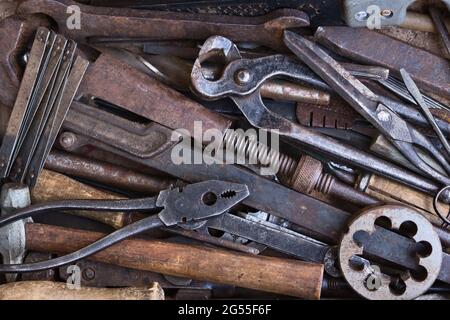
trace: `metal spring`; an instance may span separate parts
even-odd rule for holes
[[[314,188],[317,191],[324,194],[328,194],[329,191],[334,181],[334,177],[329,174],[321,174]]]
[[[288,176],[293,174],[297,164],[296,160],[269,147],[255,140],[251,140],[248,135],[245,135],[243,131],[231,130],[226,130],[223,140],[225,147],[231,148],[236,152],[237,156],[247,160],[251,163],[256,163],[279,168],[278,171],[281,175]]]

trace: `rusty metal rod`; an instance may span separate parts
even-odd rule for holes
[[[117,187],[124,190],[134,191],[148,194],[158,192],[176,183],[176,179],[154,177],[140,173],[130,169],[108,163],[55,150],[53,150],[47,158],[45,165],[47,169],[69,175],[87,179],[96,182],[102,183],[106,185]]]

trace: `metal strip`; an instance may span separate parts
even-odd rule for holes
[[[73,65],[69,75],[65,86],[63,86],[63,91],[59,101],[49,117],[48,123],[45,131],[41,138],[31,161],[28,171],[24,180],[32,188],[35,184],[38,176],[43,167],[48,154],[55,140],[73,100],[89,64],[87,60],[79,56],[78,56]],[[71,47],[76,48],[76,43],[71,41]]]
[[[45,92],[53,76],[54,72],[56,68],[56,65],[49,65],[52,63],[53,51],[56,41],[56,34],[51,31],[50,34],[49,42],[47,45],[46,52],[44,56],[44,60],[42,64],[38,75],[38,79],[36,83],[35,88],[33,91],[31,100],[26,110],[25,118],[20,130],[18,143],[14,152],[14,159],[16,158],[19,151],[24,141],[32,123],[39,106],[40,105],[45,94]]]
[[[30,101],[34,87],[38,77],[38,73],[44,56],[46,46],[50,35],[50,31],[44,28],[39,28],[36,35],[30,54],[29,62],[28,62],[18,94],[0,149],[0,179],[4,178],[8,175],[13,159],[15,149],[19,138],[19,134],[25,117],[25,111]]]
[[[51,54],[52,55],[48,69],[56,69],[56,71],[51,71],[52,75],[42,100],[34,116],[29,129],[17,155],[14,165],[9,176],[13,181],[20,181],[25,173],[47,121],[50,112],[53,107],[56,97],[64,79],[64,75],[70,65],[62,65],[62,60],[67,41],[63,36],[58,36],[55,42],[57,45]]]
[[[260,222],[253,221],[226,213],[218,218],[209,220],[206,226],[226,232],[270,247],[284,253],[292,255],[303,260],[314,262],[323,263],[326,253],[330,247],[324,243],[318,241],[280,226],[273,224],[263,224]]]

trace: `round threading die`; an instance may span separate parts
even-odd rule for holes
[[[439,273],[442,262],[442,247],[438,236],[430,222],[416,211],[408,207],[397,205],[386,205],[368,209],[356,217],[350,224],[348,232],[344,234],[340,244],[339,253],[339,261],[342,273],[349,284],[355,291],[365,298],[373,300],[403,300],[414,299],[427,291],[435,281]],[[390,286],[393,279],[389,276],[381,273],[377,265],[371,265],[367,260],[359,258],[363,253],[363,246],[355,241],[355,233],[366,232],[369,236],[375,232],[375,222],[379,218],[389,221],[392,229],[398,230],[402,227],[409,226],[411,238],[417,243],[421,243],[423,247],[428,248],[428,252],[418,252],[418,264],[425,273],[425,278],[418,278],[406,273],[401,276],[405,287],[399,292]],[[356,267],[352,263],[355,259],[363,262]],[[383,242],[378,245],[383,246]]]

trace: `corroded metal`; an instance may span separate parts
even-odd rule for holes
[[[284,48],[282,37],[283,29],[309,26],[309,19],[306,13],[293,9],[280,9],[263,16],[253,17],[219,16],[220,15],[180,13],[94,7],[80,4],[70,0],[28,0],[20,5],[17,12],[24,15],[41,13],[49,16],[58,26],[58,31],[79,42],[87,42],[91,39],[97,37],[132,38],[140,38],[158,40],[169,40],[190,39],[203,40],[215,34],[221,34],[229,37],[236,41],[254,42],[277,49]],[[80,9],[80,18],[82,22],[82,28],[70,30],[67,26],[67,8],[72,5],[77,5]]]

